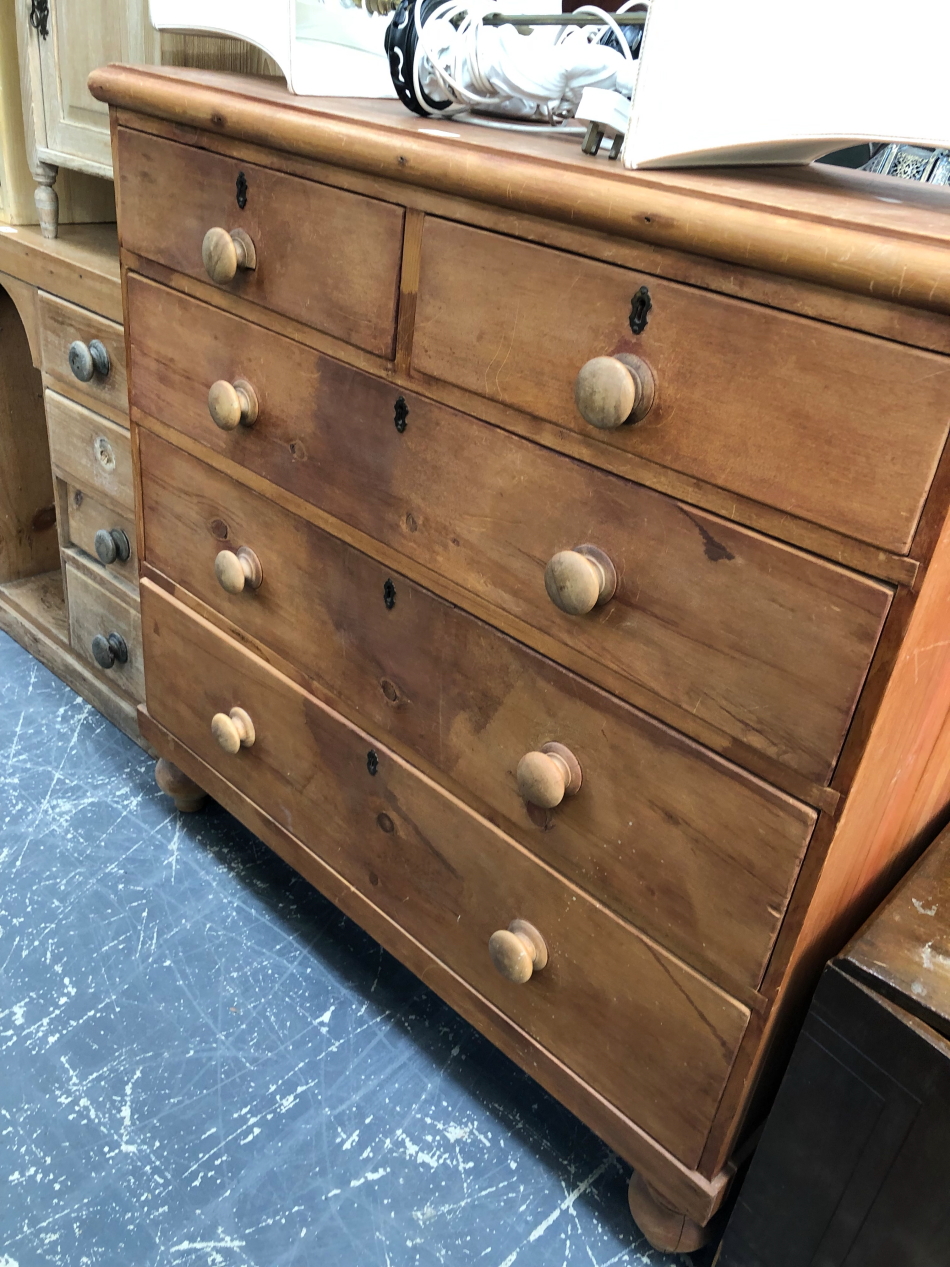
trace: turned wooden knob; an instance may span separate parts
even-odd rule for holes
[[[124,530],[118,528],[108,529],[102,528],[96,532],[94,540],[94,548],[97,556],[104,565],[109,565],[116,562],[127,562],[131,554],[131,546],[127,535]]]
[[[262,584],[262,568],[257,555],[249,547],[241,546],[237,551],[223,550],[217,554],[214,565],[215,575],[222,588],[230,594],[239,594],[246,588],[256,590]]]
[[[251,427],[257,419],[259,409],[257,396],[251,384],[241,378],[232,383],[225,380],[219,380],[212,384],[208,396],[208,406],[211,417],[220,429],[228,431],[236,429],[240,425]]]
[[[512,922],[507,929],[494,932],[489,940],[489,952],[493,965],[500,974],[508,980],[518,984],[523,984],[530,980],[534,972],[540,971],[546,966],[548,959],[547,947],[541,934],[534,926],[518,918]]]
[[[541,749],[527,753],[518,763],[516,778],[519,793],[526,802],[547,809],[552,809],[561,803],[565,796],[573,796],[579,791],[582,781],[582,773],[580,765],[569,749],[558,743],[553,742],[543,745]]]
[[[638,357],[627,354],[595,357],[582,366],[575,379],[575,403],[582,417],[593,427],[603,430],[611,430],[641,420],[653,405],[655,394],[655,380],[649,366]]]
[[[91,640],[91,649],[94,660],[102,669],[109,670],[117,663],[124,664],[128,663],[129,656],[127,643],[120,633],[113,631],[107,635],[97,634]]]
[[[553,603],[567,614],[582,615],[609,601],[616,591],[616,571],[608,556],[596,547],[588,545],[580,545],[571,550],[562,551],[554,555],[547,564],[544,576],[547,593]]]
[[[68,361],[72,373],[80,382],[90,382],[96,374],[103,378],[108,377],[111,369],[111,359],[105,346],[100,340],[94,339],[87,344],[79,340],[72,342],[68,350]]]
[[[242,228],[229,231],[219,227],[213,227],[206,232],[202,245],[202,260],[207,273],[211,280],[218,284],[226,284],[232,281],[240,270],[249,271],[256,269],[256,250],[250,236]]]
[[[220,713],[214,715],[211,726],[213,736],[221,748],[230,755],[236,755],[242,747],[252,747],[256,738],[254,725],[248,713],[243,708],[233,707],[228,714]]]

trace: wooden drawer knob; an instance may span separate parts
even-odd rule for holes
[[[251,384],[241,378],[232,383],[225,380],[219,380],[212,384],[208,396],[208,406],[211,417],[219,428],[226,431],[234,430],[240,425],[248,427],[253,425],[257,419],[259,409],[257,396]]]
[[[102,379],[109,375],[111,368],[111,360],[107,349],[101,341],[94,339],[87,344],[79,340],[72,342],[68,350],[68,361],[73,374],[80,382],[90,382],[97,373]]]
[[[221,748],[230,755],[236,755],[242,747],[250,747],[254,744],[256,736],[253,723],[247,712],[239,707],[232,707],[229,714],[219,713],[214,715],[211,726],[213,736]]]
[[[127,534],[120,528],[108,529],[102,528],[95,533],[94,546],[96,554],[100,561],[107,566],[116,562],[126,562],[131,556],[131,547]]]
[[[249,547],[241,546],[236,551],[224,550],[217,554],[214,565],[215,575],[223,590],[231,594],[239,594],[246,588],[256,590],[262,584],[262,568],[257,555]]]
[[[123,664],[127,663],[129,658],[127,644],[123,637],[116,632],[112,632],[107,635],[96,634],[91,641],[91,649],[94,660],[102,668],[107,670],[112,668],[116,663]]]
[[[611,430],[640,421],[653,406],[655,395],[655,381],[650,367],[638,357],[627,354],[595,357],[582,366],[575,379],[575,403],[582,417],[593,427],[603,430]]]
[[[607,555],[596,547],[589,545],[579,545],[572,550],[562,551],[554,555],[546,566],[544,575],[546,591],[552,602],[560,609],[569,615],[582,615],[609,601],[616,591],[616,570]]]
[[[202,260],[209,278],[217,284],[226,284],[232,281],[240,270],[251,271],[256,268],[256,250],[251,239],[243,229],[236,229],[229,232],[221,227],[213,227],[206,232],[202,245]]]
[[[547,809],[552,809],[561,803],[565,796],[573,796],[579,791],[582,781],[582,771],[579,763],[570,750],[558,742],[544,744],[540,750],[527,753],[518,763],[516,778],[519,793],[526,802]]]
[[[530,980],[534,972],[543,970],[548,961],[547,947],[540,932],[528,922],[519,919],[512,922],[507,929],[494,932],[489,940],[489,952],[493,965],[500,974],[508,980],[518,984],[524,984]]]

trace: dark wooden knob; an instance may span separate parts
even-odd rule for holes
[[[208,406],[212,419],[220,429],[228,431],[236,429],[240,425],[251,427],[257,419],[259,410],[258,400],[254,390],[250,383],[243,379],[237,379],[232,383],[225,380],[217,380],[209,389]]]
[[[217,554],[214,566],[216,578],[223,589],[230,594],[238,594],[247,589],[257,590],[262,582],[262,568],[257,555],[249,547],[241,546],[236,551],[224,550]]]
[[[109,375],[111,368],[111,360],[107,349],[101,341],[94,339],[87,344],[78,339],[69,345],[68,360],[73,375],[81,382],[90,382],[97,374],[104,379]]]
[[[601,430],[611,430],[641,420],[653,405],[655,396],[655,381],[650,367],[638,357],[627,354],[595,357],[583,365],[575,380],[575,403],[582,417],[592,426]]]
[[[250,236],[242,228],[229,231],[219,227],[213,227],[206,232],[202,245],[202,260],[207,274],[213,282],[223,285],[233,281],[239,271],[253,271],[256,267],[256,250]]]
[[[552,602],[560,609],[569,615],[582,615],[609,601],[616,591],[616,571],[608,556],[596,547],[588,545],[580,545],[571,550],[562,551],[554,555],[546,566],[544,575],[546,591]]]
[[[248,713],[240,707],[232,707],[228,714],[220,713],[214,715],[211,726],[213,736],[221,748],[230,755],[236,755],[241,748],[253,746],[256,736],[254,725]]]
[[[523,984],[529,981],[534,973],[543,969],[548,961],[547,947],[541,934],[534,926],[523,920],[515,919],[507,929],[494,932],[489,940],[489,953],[494,967],[506,979],[517,984]]]
[[[582,781],[582,773],[580,765],[570,750],[560,743],[552,742],[542,746],[540,750],[529,752],[520,759],[516,773],[516,779],[519,793],[526,802],[547,809],[552,809],[561,803],[565,796],[573,796],[579,791]]]
[[[94,547],[98,558],[105,566],[118,562],[126,562],[131,556],[131,547],[127,534],[121,529],[104,529],[97,530],[94,541]]]
[[[128,662],[128,647],[123,637],[114,631],[106,635],[96,634],[91,641],[91,647],[93,658],[100,667],[107,670],[112,668],[116,663],[124,664]]]

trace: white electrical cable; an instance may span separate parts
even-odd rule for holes
[[[484,27],[484,17],[497,11],[497,0],[443,0],[421,21],[421,0],[412,7],[417,47],[411,70],[416,101],[434,100],[440,92],[447,106],[431,112],[445,119],[471,109],[517,116],[556,126],[572,116],[581,88],[593,85],[613,87],[616,79],[619,90],[631,95],[638,67],[615,17],[594,5],[585,5],[576,12],[603,18],[603,26],[583,27],[568,25],[559,29],[552,43],[549,28],[537,28],[528,36],[517,34],[514,27]],[[607,28],[615,34],[621,53],[598,43]],[[620,12],[642,6],[642,0],[627,0]],[[619,68],[626,64],[631,69],[620,76]]]

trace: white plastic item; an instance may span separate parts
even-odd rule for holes
[[[950,52],[950,2],[941,0],[823,0],[813,5],[778,3],[774,0],[652,0],[642,46],[639,76],[622,160],[629,168],[732,164],[806,163],[832,150],[867,141],[891,140],[936,147],[950,145],[950,93],[947,89],[947,63]]]
[[[300,95],[387,98],[395,97],[383,41],[390,14],[372,14],[344,0],[150,0],[151,23],[159,30],[224,35],[240,38],[264,50],[279,66],[291,91]]]

